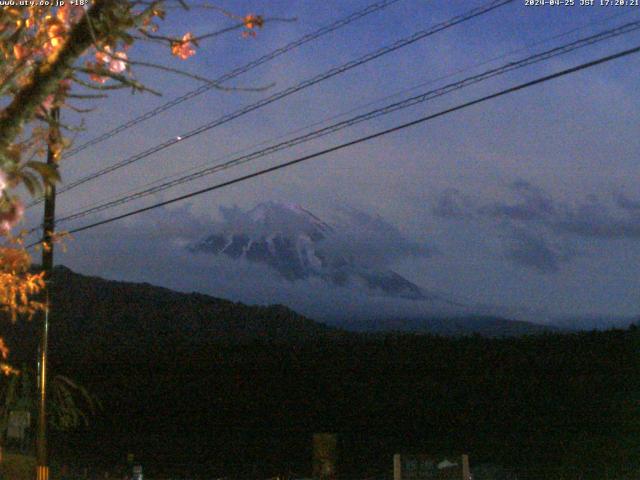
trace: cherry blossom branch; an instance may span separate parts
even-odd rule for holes
[[[29,82],[25,87],[20,89],[11,102],[2,112],[0,119],[0,166],[4,167],[9,162],[14,162],[7,154],[7,149],[11,143],[20,133],[25,123],[33,117],[39,107],[45,100],[47,96],[55,92],[58,87],[59,82],[67,76],[74,63],[93,42],[93,38],[90,29],[89,22],[79,22],[71,30],[68,38],[60,50],[56,51],[38,66]],[[99,18],[118,6],[120,0],[95,0],[94,4],[84,16],[88,18]]]
[[[24,68],[29,66],[25,57],[19,61],[8,75],[4,77],[0,86],[0,95],[3,95],[8,87],[10,87],[12,81],[16,79],[19,75],[25,73],[26,69]]]
[[[97,99],[108,98],[108,94],[77,94],[69,93],[71,94],[67,94],[67,98],[70,98],[84,100]]]
[[[179,38],[155,34],[140,29],[139,31],[143,36],[146,39],[171,45],[172,44],[181,40]],[[231,31],[240,29],[244,27],[244,23],[240,23],[235,25],[206,34],[198,37],[194,37],[191,41],[196,41],[207,38],[218,36]]]
[[[159,64],[141,61],[123,59],[124,62],[129,64],[143,67],[152,68],[173,73],[177,75],[184,76],[204,83],[210,85],[219,90],[224,91],[261,92],[273,87],[276,84],[272,83],[261,87],[227,87],[205,77],[182,70]]]
[[[233,14],[232,18],[240,18],[242,22],[232,26],[190,38],[192,42],[197,42],[206,39],[215,37],[229,32],[247,27],[247,23],[251,21],[240,17]],[[170,44],[182,41],[179,38],[161,35],[156,34],[141,30],[138,31],[143,35],[143,37],[149,40]],[[254,17],[248,17],[258,20],[260,28],[264,23],[273,22],[286,22],[288,23],[297,21],[297,17],[274,17],[270,18]],[[215,10],[220,10],[212,6],[203,6],[190,7],[193,8],[211,8]],[[138,39],[142,39],[142,37],[134,37]]]
[[[89,75],[96,75],[104,77],[108,77],[117,81],[121,84],[113,86],[115,85],[106,86],[102,85],[97,88],[99,90],[104,90],[111,89],[108,87],[119,87],[124,88],[131,87],[134,91],[147,92],[151,93],[157,96],[162,96],[161,93],[148,87],[141,83],[124,75],[110,71],[111,70],[97,66],[91,68],[83,67],[74,67],[73,70]]]
[[[83,114],[88,113],[95,111],[95,107],[87,108],[79,108],[69,104],[66,104],[62,107],[68,109],[77,113]],[[80,127],[74,127],[74,131],[84,131],[84,128]]]
[[[74,75],[72,78],[74,82],[84,87],[89,89],[101,91],[116,90],[120,90],[125,88],[129,88],[129,86],[120,84],[114,85],[102,85],[91,82],[86,81]],[[94,73],[93,70],[85,69],[87,72]]]

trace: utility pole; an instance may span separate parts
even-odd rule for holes
[[[55,225],[55,208],[56,186],[52,182],[50,185],[45,185],[44,202],[42,257],[42,265],[45,281],[45,308],[39,352],[39,405],[38,426],[36,446],[37,460],[37,467],[36,480],[49,480],[49,476],[47,440],[47,375],[49,319],[52,303],[51,295],[54,245],[53,240]],[[53,168],[57,168],[56,152],[52,149],[51,145],[59,142],[59,107],[54,107],[51,112],[53,123],[50,127],[47,154],[47,164]]]

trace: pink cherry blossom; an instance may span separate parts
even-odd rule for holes
[[[97,83],[104,84],[108,79],[109,78],[93,73],[89,75],[89,78],[93,81]]]
[[[177,41],[172,44],[171,49],[173,55],[178,57],[183,60],[187,59],[195,54],[195,45],[193,41],[194,37],[193,37],[192,33],[189,32],[184,35],[180,41]]]
[[[47,35],[48,39],[44,44],[42,48],[43,53],[48,56],[52,54],[62,46],[64,42],[64,38],[66,27],[55,19],[47,26]]]
[[[103,50],[96,53],[96,58],[98,65],[102,66],[111,72],[119,74],[126,70],[128,58],[127,53],[120,51],[113,53],[110,47],[106,46]]]
[[[28,57],[30,53],[30,49],[26,47],[21,44],[18,43],[13,46],[13,50],[15,58],[19,61],[23,59]]]
[[[111,48],[107,46],[101,50],[97,52],[96,51],[95,58],[99,65],[103,65],[109,62],[111,52]]]
[[[55,98],[53,94],[47,96],[40,106],[42,113],[46,114],[50,111],[53,106],[54,100]]]
[[[99,75],[100,74],[94,73],[89,73],[89,78],[93,81],[97,83],[105,83],[108,79],[107,77]],[[90,70],[94,70],[97,66],[101,66],[98,62],[98,64],[87,61],[86,63],[85,61],[85,67]]]
[[[125,52],[119,51],[120,52],[115,52],[108,65],[108,69],[113,73],[121,73],[126,70],[127,63],[128,57]]]
[[[7,175],[4,171],[0,170],[0,196],[8,186],[9,181]]]
[[[0,213],[0,235],[7,235],[11,230],[22,218],[24,214],[25,208],[23,203],[18,199],[13,199],[12,203],[8,210]]]

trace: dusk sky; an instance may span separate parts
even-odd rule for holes
[[[379,268],[393,270],[411,282],[454,303],[492,308],[524,319],[545,321],[558,316],[628,316],[640,314],[640,87],[640,55],[634,55],[540,85],[277,172],[74,235],[56,261],[82,273],[116,279],[140,281],[254,303],[284,303],[317,319],[336,310],[355,315],[371,311],[391,315],[431,313],[429,302],[390,299],[357,288],[332,285],[319,278],[291,281],[264,264],[212,255],[194,254],[189,247],[228,226],[231,211],[237,220],[263,202],[298,205],[342,232],[336,247]],[[640,7],[585,6],[529,7],[520,0],[448,29],[267,106],[59,196],[58,217],[136,190],[157,180],[228,159],[234,152],[251,152],[261,141],[269,144],[339,120],[627,22],[640,20]],[[228,87],[273,87],[261,92],[211,90],[67,160],[62,165],[63,181],[68,183],[320,73],[490,1],[402,0],[229,81]],[[400,124],[565,68],[640,45],[640,30],[463,89],[442,97],[154,195],[58,227],[70,229],[195,190]],[[298,19],[294,22],[267,22],[254,38],[242,39],[239,30],[202,42],[195,56],[182,62],[155,46],[136,46],[129,52],[132,59],[154,61],[213,78],[368,5],[369,1],[247,1],[219,2],[220,6],[239,14],[255,13],[270,17]],[[120,91],[85,116],[87,130],[76,137],[77,145],[200,85],[197,81],[136,66],[139,79],[163,93],[163,98]],[[210,10],[186,14],[172,9],[165,24],[171,32],[203,34],[229,25],[232,20]],[[30,228],[41,214],[40,207],[29,210],[26,223]]]

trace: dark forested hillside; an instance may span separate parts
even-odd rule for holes
[[[52,446],[54,457],[106,463],[121,460],[128,451],[137,453],[149,472],[211,477],[237,474],[272,475],[289,471],[302,476],[310,473],[310,437],[314,431],[338,432],[340,439],[340,471],[345,478],[389,472],[393,452],[468,452],[473,464],[492,463],[519,472],[518,478],[605,478],[640,465],[640,334],[637,329],[492,339],[476,336],[454,338],[403,334],[356,335],[331,330],[281,307],[249,307],[198,295],[185,295],[145,285],[134,286],[81,277],[63,270],[57,288],[57,311],[52,320],[52,369],[77,379],[103,400],[104,408],[90,428],[66,437],[55,436]],[[27,355],[25,325],[13,328],[14,355]],[[149,309],[155,313],[142,324],[139,315]]]
[[[279,346],[257,343],[238,346],[195,345],[189,349],[175,348],[138,358],[106,357],[98,352],[86,365],[73,365],[73,373],[101,394],[107,409],[95,428],[109,431],[115,445],[142,453],[148,463],[164,468],[178,462],[208,466],[220,474],[255,470],[268,475],[289,469],[308,474],[310,435],[317,431],[339,432],[342,444],[342,472],[353,475],[381,473],[391,467],[391,456],[396,451],[469,452],[475,462],[492,463],[520,469],[522,478],[553,478],[546,475],[578,468],[590,479],[637,464],[640,429],[638,357],[639,336],[632,330],[495,340],[476,338],[451,339],[432,337],[390,336],[385,339],[320,341],[298,346]]]
[[[361,332],[400,332],[423,333],[446,336],[456,336],[474,334],[478,334],[488,337],[495,337],[533,335],[549,332],[557,332],[562,329],[554,326],[538,324],[524,321],[509,320],[504,318],[492,316],[452,316],[450,317],[398,318],[382,319],[372,319],[341,321],[336,321],[329,323],[350,331]]]
[[[64,267],[56,267],[54,271],[52,300],[54,304],[51,321],[51,343],[52,355],[61,354],[85,355],[90,354],[146,356],[180,344],[207,343],[211,341],[241,343],[258,340],[280,343],[287,342],[298,342],[327,335],[339,335],[338,331],[308,319],[283,306],[250,306],[196,293],[186,294],[148,284],[111,281],[100,278],[79,275]],[[33,324],[24,322],[3,332],[10,343],[15,343],[14,339],[35,333]]]

